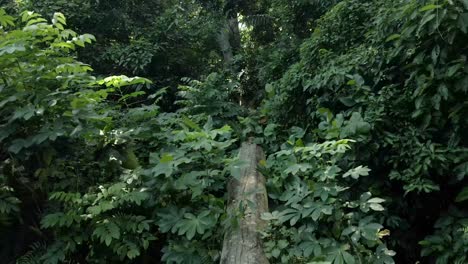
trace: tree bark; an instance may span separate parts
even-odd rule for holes
[[[234,55],[239,52],[239,50],[241,47],[241,40],[239,28],[239,21],[237,15],[235,13],[228,16],[225,21],[223,26],[218,33],[217,37],[217,41],[221,51],[223,55],[224,63],[224,70],[230,71],[234,74],[237,73],[238,69],[233,68],[233,63]]]
[[[233,56],[233,51],[232,46],[230,42],[230,38],[231,32],[229,23],[226,23],[221,29],[218,33],[217,37],[217,41],[223,55],[224,67],[225,70],[232,70]]]
[[[260,218],[261,214],[268,211],[268,203],[265,185],[265,178],[257,170],[257,166],[260,160],[264,159],[264,154],[261,148],[255,144],[248,142],[244,142],[240,150],[240,159],[246,163],[241,169],[241,174],[239,179],[233,178],[228,185],[228,212],[233,213],[235,216],[239,209],[243,208],[243,217],[239,220],[239,226],[230,230],[225,234],[220,264],[269,264],[268,260],[265,255],[263,249],[263,245],[259,231],[265,227],[265,222]]]

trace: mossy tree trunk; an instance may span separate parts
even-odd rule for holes
[[[242,218],[238,219],[239,223],[238,227],[233,228],[225,233],[220,264],[265,264],[269,263],[263,251],[263,245],[259,231],[265,227],[265,223],[261,218],[261,214],[268,211],[268,203],[265,185],[265,178],[257,170],[258,163],[265,158],[261,147],[249,142],[242,143],[239,155],[244,164],[241,169],[240,177],[232,179],[228,185],[228,213],[235,215],[241,212]]]

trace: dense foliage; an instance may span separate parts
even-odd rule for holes
[[[395,239],[391,244],[411,250],[420,237],[437,218],[457,225],[457,221],[442,215],[463,205],[454,201],[466,183],[467,153],[465,131],[468,126],[466,101],[467,87],[465,42],[468,23],[464,20],[468,6],[462,2],[438,2],[422,4],[415,2],[343,1],[318,20],[311,38],[303,42],[300,49],[300,59],[276,82],[270,84],[271,95],[264,109],[280,122],[287,122],[290,116],[298,117],[293,123],[306,123],[318,128],[316,132],[317,139],[337,139],[351,137],[358,141],[351,158],[359,164],[363,162],[373,169],[374,179],[365,183],[367,188],[374,189],[392,199],[386,222]],[[434,254],[440,263],[462,263],[466,261],[466,234],[462,230],[449,239],[460,246],[451,246],[439,235],[431,236],[422,242],[423,255]],[[466,216],[457,213],[455,218],[466,224]],[[446,230],[460,229],[447,224]]]
[[[468,0],[347,0],[337,1],[305,0],[205,1],[201,0],[63,1],[0,1],[0,11],[0,259],[12,263],[218,263],[225,231],[237,228],[248,203],[235,212],[227,212],[227,182],[238,175],[244,164],[237,159],[240,143],[249,139],[262,146],[268,157],[257,166],[266,179],[270,211],[262,216],[268,224],[262,235],[269,263],[389,264],[394,263],[464,263],[468,262],[468,152],[467,141],[468,89],[467,44],[468,38]],[[90,33],[81,35],[68,28]]]

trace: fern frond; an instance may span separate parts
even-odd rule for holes
[[[273,21],[273,18],[270,16],[266,14],[258,14],[254,15],[251,15],[243,17],[242,22],[249,26],[257,27],[258,26],[270,25]]]
[[[24,255],[20,257],[16,260],[16,264],[41,264],[41,260],[40,259],[43,254],[45,250],[46,246],[44,243],[39,242],[35,242],[30,246],[30,250],[27,251]]]

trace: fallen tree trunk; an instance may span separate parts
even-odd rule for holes
[[[239,178],[233,178],[228,185],[228,212],[235,215],[239,208],[243,208],[242,212],[243,216],[239,220],[239,226],[230,230],[225,234],[220,264],[268,264],[269,262],[264,253],[262,240],[258,231],[264,228],[265,222],[260,218],[261,214],[268,211],[268,203],[265,185],[265,178],[257,170],[257,166],[260,160],[264,159],[264,154],[261,148],[255,144],[248,142],[242,144],[239,155],[241,161],[246,163],[241,169],[241,173]]]

